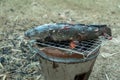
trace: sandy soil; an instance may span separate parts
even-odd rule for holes
[[[35,54],[33,54],[29,51],[26,52],[26,50],[21,51],[20,44],[21,40],[19,38],[23,35],[26,30],[36,26],[39,25],[54,22],[71,22],[76,23],[95,24],[107,24],[112,30],[113,35],[113,39],[110,41],[106,41],[105,45],[101,46],[101,52],[97,59],[92,73],[89,80],[120,80],[120,49],[119,51],[120,45],[120,14],[120,0],[88,0],[90,1],[82,0],[53,0],[21,0],[0,0],[0,63],[1,61],[0,68],[0,80],[43,80],[40,74],[41,74],[41,69],[39,61]]]

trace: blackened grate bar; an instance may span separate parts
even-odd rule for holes
[[[98,47],[100,47],[102,40],[100,39],[95,39],[93,40],[81,41],[77,44],[76,48],[72,49],[70,48],[69,43],[71,42],[67,41],[53,42],[54,41],[46,42],[37,41],[37,44],[39,44],[39,46],[50,47],[55,48],[68,52],[72,54],[73,53],[82,54],[84,56],[88,56],[93,53],[97,48],[98,50]]]

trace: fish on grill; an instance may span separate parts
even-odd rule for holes
[[[32,29],[26,31],[25,33],[25,37],[36,40],[47,41],[80,41],[94,39],[99,38],[97,37],[102,36],[108,39],[111,39],[111,30],[108,26],[107,28],[107,25],[93,25],[77,24],[61,23],[52,23],[54,24],[50,23],[52,24],[47,24],[36,27]],[[75,46],[74,44],[76,43],[72,42],[70,46]]]

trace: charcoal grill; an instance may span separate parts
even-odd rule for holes
[[[52,42],[54,41],[49,42],[45,42],[37,41],[37,43],[40,47],[41,46],[45,48],[46,47],[54,48],[60,50],[64,52],[66,52],[66,54],[71,54],[69,55],[76,53],[77,54],[79,54],[84,57],[81,59],[74,59],[70,60],[72,59],[67,59],[67,60],[63,58],[54,58],[56,57],[52,58],[51,56],[51,58],[47,56],[43,53],[39,54],[41,55],[46,59],[52,60],[53,61],[64,62],[64,60],[67,62],[75,62],[73,61],[78,62],[83,62],[94,58],[99,54],[94,54],[99,48],[101,44],[102,40],[100,39],[93,39],[95,40],[80,41],[76,46],[74,49],[71,49],[69,45],[70,42],[68,41]]]
[[[40,60],[42,67],[45,78],[45,80],[88,80],[89,76],[91,72],[95,61],[97,56],[98,56],[100,47],[102,40],[100,39],[93,39],[95,40],[80,41],[74,49],[71,49],[69,46],[70,41],[65,41],[55,42],[51,41],[47,42],[47,41],[45,42],[37,41],[37,49],[39,50]]]

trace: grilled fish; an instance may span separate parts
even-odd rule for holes
[[[47,41],[64,41],[68,40],[73,41],[79,41],[93,39],[100,37],[98,36],[103,36],[108,39],[111,39],[111,29],[105,25],[93,25],[77,24],[61,23],[54,23],[52,24],[48,24],[42,25],[26,31],[25,33],[25,37],[36,40]]]

